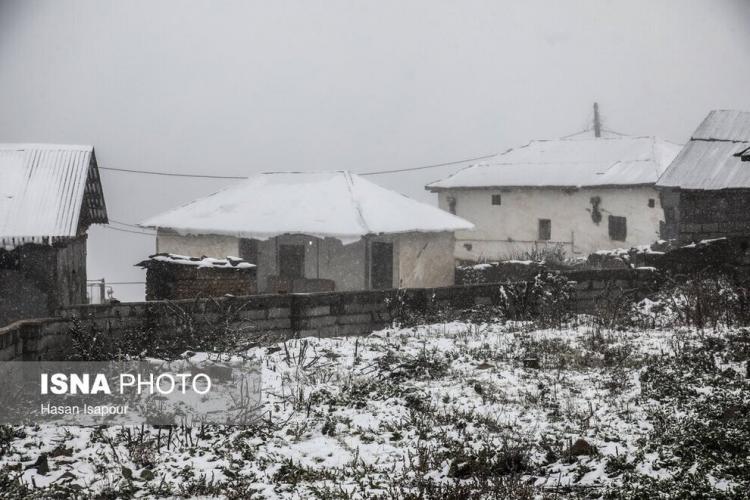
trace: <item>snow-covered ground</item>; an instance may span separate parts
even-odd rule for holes
[[[366,337],[296,340],[255,350],[249,354],[263,363],[264,410],[262,420],[252,428],[160,429],[149,428],[5,427],[0,430],[0,493],[23,495],[49,486],[45,493],[105,492],[115,496],[209,496],[281,498],[385,496],[395,498],[421,494],[427,497],[483,495],[530,498],[551,494],[598,495],[613,491],[640,478],[669,479],[687,468],[663,447],[648,448],[665,424],[655,416],[669,411],[672,419],[688,418],[690,410],[656,396],[654,381],[661,372],[644,377],[644,372],[684,355],[689,346],[726,341],[732,333],[708,333],[685,330],[607,331],[583,322],[565,329],[537,330],[524,323],[475,324],[458,322],[403,329],[386,329]],[[716,357],[716,368],[738,385],[746,404],[748,384],[742,385],[745,361],[729,356]],[[730,474],[724,477],[708,476],[708,487],[720,493],[738,485]],[[695,398],[710,397],[716,387],[690,379],[699,386]],[[641,381],[653,384],[647,395]],[[716,467],[700,470],[718,474]]]

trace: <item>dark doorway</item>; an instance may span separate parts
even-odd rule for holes
[[[304,245],[279,245],[279,275],[282,277],[292,279],[304,278],[305,249]]]
[[[384,242],[372,242],[371,247],[371,283],[373,289],[388,289],[393,288],[393,244]]]

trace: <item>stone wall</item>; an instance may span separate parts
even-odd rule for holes
[[[57,359],[70,343],[68,333],[76,321],[84,327],[92,327],[112,339],[128,330],[150,330],[157,334],[172,335],[209,328],[224,327],[273,341],[294,337],[318,336],[322,337],[360,335],[388,326],[392,321],[391,313],[393,300],[403,300],[413,304],[432,304],[442,308],[464,309],[477,305],[498,304],[502,296],[498,282],[437,288],[273,295],[261,295],[193,300],[161,301],[75,306],[61,309],[57,318],[21,321],[0,330],[0,360],[19,359]],[[617,269],[567,272],[567,277],[575,283],[576,294],[575,305],[576,312],[595,312],[600,299],[617,300],[626,294],[630,298],[639,298],[654,290],[658,283],[657,274],[648,270]]]
[[[669,190],[662,193],[662,197],[667,221],[667,230],[663,233],[663,237],[675,237],[684,243],[694,242],[722,237],[750,236],[750,190],[744,189],[726,189],[721,190],[702,191],[698,190]]]
[[[21,319],[51,316],[57,308],[86,302],[86,235],[53,245],[29,244],[18,247],[11,251],[0,250],[0,327]]]
[[[21,360],[60,360],[70,346],[70,338],[69,333],[71,325],[70,320],[61,318],[44,318],[42,319],[22,320],[0,328],[0,361]]]
[[[532,279],[539,273],[548,270],[547,267],[538,262],[512,261],[500,261],[490,263],[461,265],[456,268],[456,283],[460,285],[464,284],[502,282],[507,281],[522,281]]]
[[[176,264],[163,264],[156,262],[148,266],[146,276],[146,294],[147,300],[175,300],[202,297],[220,297],[228,294],[241,296],[255,294],[257,291],[254,268],[223,268],[200,267]]]
[[[575,283],[575,294],[576,312],[581,313],[598,313],[601,308],[609,307],[624,300],[639,301],[659,289],[661,282],[659,273],[650,268],[641,268],[637,269],[599,269],[566,271],[562,273]]]

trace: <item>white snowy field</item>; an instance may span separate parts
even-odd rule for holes
[[[475,324],[459,322],[382,330],[366,337],[294,340],[250,352],[263,363],[264,418],[253,428],[157,429],[152,428],[0,427],[0,494],[7,497],[97,495],[103,498],[153,497],[302,498],[439,498],[680,497],[680,492],[695,491],[708,497],[740,497],[748,483],[747,435],[748,381],[745,377],[748,333],[743,331],[703,332],[692,330],[608,331],[579,320],[575,326],[539,331],[524,323]],[[720,429],[725,421],[727,431],[709,439],[728,448],[715,455],[705,443],[690,444],[702,428]]]

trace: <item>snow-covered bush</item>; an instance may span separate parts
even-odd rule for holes
[[[739,370],[727,363],[728,359],[748,363],[748,353],[738,355],[733,349],[737,342],[750,344],[750,336],[746,332],[728,339],[720,337],[707,337],[700,341],[687,342],[676,356],[663,356],[651,362],[640,377],[643,397],[660,404],[649,410],[649,419],[654,427],[643,444],[642,452],[657,457],[653,468],[669,469],[671,473],[667,479],[656,479],[634,472],[624,476],[624,492],[627,497],[650,498],[664,497],[665,492],[672,497],[689,496],[693,498],[742,498],[750,489],[750,382]]]
[[[539,274],[531,281],[517,282],[500,285],[501,297],[499,308],[502,317],[512,320],[531,320],[544,327],[560,327],[571,318],[573,309],[573,298],[574,288],[565,276],[555,273],[544,272]]]
[[[699,329],[750,325],[750,289],[747,282],[738,281],[722,275],[696,274],[681,282],[673,281],[654,297],[650,299],[645,299],[636,305],[630,318],[635,324],[645,327],[670,327],[681,326],[694,327]]]

